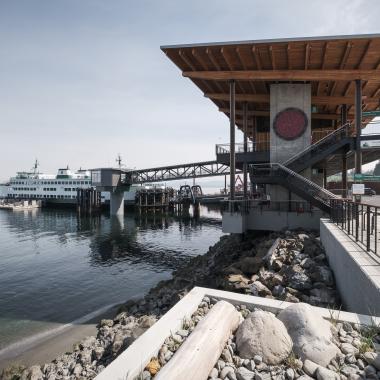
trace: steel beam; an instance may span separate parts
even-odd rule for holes
[[[230,200],[234,200],[235,196],[235,81],[231,79],[230,84]]]
[[[361,144],[361,133],[362,127],[361,129],[362,119],[362,81],[359,79],[355,79],[355,118],[356,136],[355,159],[355,174],[361,174],[362,170]]]
[[[128,172],[126,172],[125,180],[135,184],[169,181],[176,180],[196,178],[209,177],[223,175],[227,175],[230,173],[230,169],[228,165],[221,164],[216,161],[208,161],[204,162],[192,163],[187,164],[153,168],[137,170]]]
[[[247,134],[248,130],[248,114],[247,116],[248,106],[246,102],[243,105],[243,128],[244,138],[243,142],[244,150],[244,154],[246,155],[248,151],[248,138]],[[244,199],[246,200],[248,197],[248,182],[247,184],[248,178],[247,171],[248,165],[246,161],[247,160],[244,160],[243,167],[243,178],[244,184],[243,182],[244,189],[243,187],[244,193]]]

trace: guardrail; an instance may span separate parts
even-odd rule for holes
[[[249,141],[247,144],[247,152],[254,152],[269,151],[270,143],[269,141],[263,141],[255,142]],[[225,143],[227,144],[217,144],[216,147],[216,154],[229,154],[230,152],[230,144]],[[235,146],[235,153],[244,153],[244,143],[236,143]]]
[[[251,171],[252,176],[276,176],[280,177],[285,180],[291,182],[296,186],[303,189],[320,201],[328,205],[331,198],[337,198],[337,196],[310,180],[293,171],[286,167],[282,164],[278,163],[270,163],[266,164],[258,164],[250,165]]]
[[[323,151],[324,149],[332,144],[337,142],[349,136],[351,127],[351,124],[348,123],[340,128],[325,136],[321,139],[315,143],[309,146],[300,152],[293,156],[283,163],[284,166],[289,166],[293,164],[299,160],[305,160],[305,154],[312,154],[316,152]]]
[[[241,214],[248,213],[252,209],[257,209],[261,211],[293,212],[299,213],[300,214],[305,213],[309,213],[313,212],[314,208],[310,202],[302,201],[289,200],[283,201],[273,201],[262,199],[251,199],[245,200],[239,199],[237,200],[227,200],[223,201],[223,205],[222,210],[226,212],[243,213]]]
[[[347,199],[331,199],[330,203],[331,205],[331,220],[350,236],[352,236],[355,241],[362,244],[368,252],[372,252],[378,255],[378,241],[380,237],[377,225],[380,214],[380,207],[368,204],[361,203],[357,203]]]

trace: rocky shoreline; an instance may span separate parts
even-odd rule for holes
[[[283,233],[275,233],[258,236],[248,235],[243,239],[233,235],[222,237],[219,242],[209,249],[205,255],[195,257],[184,267],[174,272],[171,280],[161,282],[142,299],[135,301],[129,301],[121,307],[117,316],[112,320],[103,320],[99,323],[97,336],[91,337],[74,346],[73,352],[61,355],[52,362],[41,366],[10,368],[4,371],[1,378],[5,380],[30,379],[34,380],[45,379],[92,379],[117,357],[120,353],[195,286],[202,286],[295,302],[306,302],[314,305],[332,308],[339,307],[339,297],[336,290],[332,273],[328,266],[324,252],[318,237],[313,233],[288,231]]]

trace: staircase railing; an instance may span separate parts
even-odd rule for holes
[[[349,136],[349,131],[351,126],[348,122],[347,124],[327,135],[320,140],[316,143],[309,146],[292,157],[286,161],[282,163],[282,165],[288,167],[293,165],[299,161],[305,162],[305,155],[309,154],[311,155],[323,151],[327,147],[331,146],[332,144],[340,141]]]
[[[316,199],[328,206],[330,206],[330,200],[338,197],[334,194],[306,178],[286,167],[282,164],[276,163],[271,163],[267,164],[261,164],[251,165],[251,172],[253,176],[261,176],[259,175],[281,177],[281,179],[287,181],[297,187],[306,192]]]

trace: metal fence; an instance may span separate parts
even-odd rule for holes
[[[223,203],[223,211],[228,212],[232,212],[236,213],[247,214],[251,209],[255,209],[261,211],[293,212],[300,214],[314,212],[312,211],[316,209],[309,202],[289,200],[285,201],[274,201],[259,199],[249,199],[245,200],[241,199],[235,200],[225,200]]]
[[[367,251],[378,254],[378,245],[379,235],[377,226],[380,215],[380,207],[362,203],[358,203],[345,199],[331,199],[331,220],[343,230],[357,242],[362,244]]]

